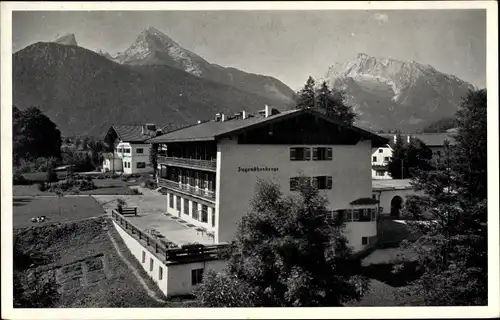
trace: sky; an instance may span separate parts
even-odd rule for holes
[[[13,12],[13,52],[39,41],[53,41],[58,36],[73,32],[80,46],[93,50],[101,50],[112,53],[123,51],[134,42],[141,31],[152,26],[163,32],[183,47],[198,54],[206,60],[227,67],[234,67],[244,71],[276,77],[295,90],[300,88],[311,74],[315,78],[323,77],[331,64],[355,59],[358,53],[363,53],[376,57],[415,61],[431,65],[441,72],[452,74],[479,87],[486,87],[486,10],[408,10],[376,11],[346,10],[296,11],[21,11]]]

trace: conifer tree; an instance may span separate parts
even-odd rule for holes
[[[298,109],[313,108],[315,107],[315,81],[310,75],[304,86],[301,90],[297,93],[298,97],[296,108]]]
[[[433,222],[429,223],[409,222],[410,229],[424,235],[415,243],[403,243],[404,247],[411,246],[418,254],[418,265],[424,274],[401,292],[408,295],[417,294],[423,297],[424,305],[487,305],[487,283],[487,176],[486,113],[486,90],[470,91],[464,99],[457,113],[457,134],[454,138],[454,144],[446,143],[443,161],[439,162],[434,169],[429,171],[419,170],[413,181],[414,188],[424,195],[414,196],[407,200],[407,207],[417,210],[407,210],[407,215],[413,215],[417,221],[423,211],[433,217]]]

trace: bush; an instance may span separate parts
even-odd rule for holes
[[[38,190],[43,192],[47,190],[47,187],[45,182],[42,182],[38,184]]]
[[[94,180],[93,179],[91,176],[87,176],[86,175],[85,180],[90,181]]]
[[[25,185],[29,183],[29,182],[20,172],[16,171],[15,171],[13,175],[13,185]]]
[[[132,195],[142,195],[142,194],[139,190],[135,188],[131,188],[131,191]]]
[[[49,191],[53,192],[58,189],[62,190],[63,191],[86,191],[96,189],[96,187],[93,181],[89,181],[85,179],[69,179],[65,180],[62,180],[55,183],[51,183],[49,187]]]
[[[150,189],[156,189],[158,187],[156,181],[152,180],[146,180],[145,184],[145,188],[146,187]]]

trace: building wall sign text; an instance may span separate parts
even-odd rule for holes
[[[280,169],[276,168],[264,167],[260,167],[254,166],[256,167],[238,167],[238,172],[276,172]]]

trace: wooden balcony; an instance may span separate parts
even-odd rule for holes
[[[180,182],[172,181],[167,179],[159,178],[159,185],[168,189],[172,189],[175,191],[181,192],[186,194],[195,196],[203,198],[212,202],[215,201],[215,192],[208,190],[195,187],[190,185],[184,184],[178,183]]]
[[[158,156],[158,164],[165,164],[173,166],[181,167],[185,168],[202,170],[216,172],[216,160],[206,160],[186,158],[171,157],[163,156]]]

